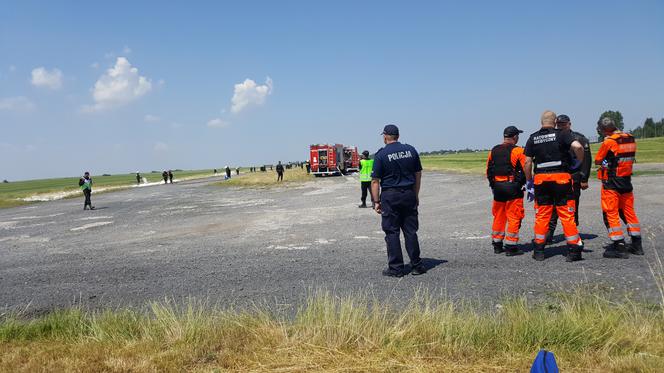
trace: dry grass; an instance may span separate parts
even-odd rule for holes
[[[272,171],[249,173],[243,173],[239,176],[234,176],[229,180],[217,183],[216,185],[228,187],[229,186],[263,188],[267,187],[288,186],[314,180],[313,176],[306,173],[306,169],[294,168],[292,169],[286,169],[284,173],[284,177],[282,182],[277,182],[277,175],[276,171]]]
[[[660,306],[639,304],[626,299],[617,302],[591,288],[553,297],[547,304],[531,304],[524,297],[507,301],[493,312],[482,311],[473,305],[437,300],[425,294],[417,294],[408,306],[398,310],[369,296],[337,297],[325,292],[316,293],[293,315],[256,308],[250,311],[224,310],[194,300],[182,307],[169,302],[150,304],[149,312],[119,311],[96,313],[73,309],[59,311],[34,320],[23,321],[17,317],[7,317],[0,325],[0,370],[15,372],[53,371],[106,371],[110,372],[195,371],[264,371],[287,372],[325,371],[363,372],[368,371],[448,372],[527,371],[539,347],[555,351],[561,371],[656,372],[664,365],[664,315]]]

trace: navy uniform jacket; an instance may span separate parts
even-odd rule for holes
[[[373,169],[371,176],[375,179],[380,179],[381,189],[412,187],[415,183],[415,173],[422,171],[422,168],[418,152],[411,145],[394,142],[387,145],[379,150],[375,155]]]

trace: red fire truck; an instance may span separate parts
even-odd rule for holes
[[[336,176],[359,171],[359,156],[357,147],[351,146],[345,146],[341,144],[316,144],[310,146],[310,161],[311,171],[314,176]]]

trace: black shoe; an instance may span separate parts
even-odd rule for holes
[[[629,252],[635,255],[644,255],[644,252],[642,246],[642,241],[641,237],[632,237],[631,239],[631,243],[629,248]]]
[[[411,272],[412,275],[421,275],[426,273],[427,271],[426,267],[421,263],[420,264],[413,266]]]
[[[568,243],[568,251],[566,257],[566,262],[570,262],[579,261],[583,259],[582,257],[583,245],[569,245]]]
[[[95,210],[95,207],[94,206],[90,206],[90,210]]]
[[[387,268],[382,271],[382,275],[385,276],[391,277],[395,277],[399,278],[404,276],[404,274],[402,270],[398,270],[390,268]]]
[[[553,239],[554,233],[555,232],[549,232],[546,236],[546,244],[549,245],[554,243]]]
[[[501,242],[493,242],[492,245],[493,245],[494,253],[496,254],[500,254],[504,252],[503,243]]]
[[[367,208],[367,205],[365,204],[361,204],[357,207],[362,208]]]
[[[603,254],[603,258],[612,258],[627,259],[629,256],[627,248],[623,239],[618,241],[614,241],[612,245],[607,248]]]
[[[543,243],[539,244],[533,243],[534,247],[532,256],[534,260],[539,261],[543,261],[546,259],[545,254],[545,243]]]
[[[505,250],[506,256],[516,256],[524,254],[522,253],[524,252],[515,245],[505,245]]]

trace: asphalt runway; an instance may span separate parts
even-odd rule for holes
[[[643,228],[645,256],[622,260],[602,258],[603,246],[608,243],[599,205],[599,185],[595,180],[581,198],[581,229],[588,251],[583,262],[565,263],[563,255],[564,241],[550,247],[551,258],[535,263],[530,254],[514,257],[493,254],[490,239],[490,190],[483,176],[424,173],[420,209],[420,239],[422,254],[431,268],[428,274],[397,279],[380,276],[387,263],[379,216],[370,209],[358,209],[360,187],[356,176],[319,179],[293,188],[244,189],[217,187],[204,180],[132,189],[93,196],[94,211],[83,211],[83,197],[0,210],[0,309],[39,313],[76,303],[93,309],[108,307],[143,307],[147,302],[169,298],[179,302],[192,297],[223,305],[265,303],[295,305],[314,290],[325,289],[341,294],[365,292],[382,299],[409,299],[417,290],[491,305],[511,294],[540,298],[580,283],[590,283],[656,301],[659,295],[648,263],[655,264],[654,249],[662,256],[664,176],[642,176],[634,179],[637,211]],[[526,216],[521,233],[523,248],[530,248],[534,212],[531,204],[526,203]],[[560,224],[557,238],[562,241]]]

